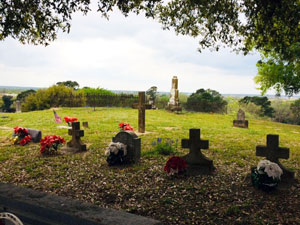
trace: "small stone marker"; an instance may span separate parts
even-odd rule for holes
[[[237,114],[237,120],[234,120],[233,122],[233,126],[235,127],[244,128],[248,128],[248,120],[245,120],[245,112],[241,109],[240,108]]]
[[[84,136],[84,130],[80,130],[80,122],[73,122],[72,125],[72,129],[70,129],[68,130],[68,134],[72,136],[72,140],[67,143],[67,147],[63,147],[62,150],[63,151],[75,153],[83,151],[86,151],[86,145],[82,143],[82,142],[80,138]]]
[[[20,113],[21,111],[21,103],[18,99],[16,102],[16,113]]]
[[[85,128],[88,128],[88,122],[82,122],[82,126]]]
[[[139,162],[141,153],[141,140],[134,132],[130,131],[120,131],[116,136],[112,138],[112,141],[115,142],[119,142],[125,144],[127,147],[127,154],[125,158],[125,163],[135,163]]]
[[[213,165],[213,161],[209,159],[202,154],[201,149],[208,149],[209,147],[209,141],[207,140],[201,140],[200,135],[200,129],[190,129],[189,132],[189,139],[182,139],[181,146],[182,144],[182,148],[188,148],[191,150],[190,151],[187,155],[183,157],[188,165],[187,172],[189,174],[195,175],[202,174],[210,174],[216,169]]]
[[[168,109],[171,111],[182,111],[182,109],[179,102],[179,95],[178,84],[178,80],[177,76],[173,76],[172,81],[172,87],[170,93],[170,98],[168,104]]]
[[[39,143],[41,139],[42,135],[42,134],[41,130],[33,129],[28,128],[27,131],[28,129],[28,134],[32,137],[32,141],[36,143]]]
[[[145,92],[139,92],[139,102],[138,104],[134,104],[133,107],[134,108],[138,109],[138,132],[141,133],[145,133],[145,110],[147,109],[151,109],[152,107],[153,106],[149,104],[145,104],[146,99],[145,96]]]
[[[289,149],[287,148],[283,148],[279,147],[279,135],[275,135],[269,134],[267,136],[267,146],[264,146],[260,145],[256,146],[256,156],[259,156],[266,157],[266,159],[270,161],[278,164],[281,169],[282,169],[283,173],[281,177],[281,180],[286,180],[293,179],[294,177],[294,172],[291,171],[285,168],[279,161],[280,158],[284,159],[288,159],[289,157]]]

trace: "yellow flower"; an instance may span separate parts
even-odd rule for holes
[[[14,137],[11,141],[12,145],[13,143],[14,145],[18,143],[18,137]]]

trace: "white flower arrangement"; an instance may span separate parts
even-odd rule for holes
[[[109,145],[109,146],[105,152],[105,156],[106,154],[107,156],[111,154],[109,153],[114,153],[116,156],[120,150],[123,151],[125,157],[126,154],[127,156],[127,146],[125,144],[118,142],[111,142]]]
[[[279,165],[268,160],[262,160],[258,163],[257,168],[257,169],[259,173],[263,173],[263,172],[267,174],[268,176],[274,178],[272,179],[276,179],[280,180],[280,178],[283,172],[281,168],[278,166]]]

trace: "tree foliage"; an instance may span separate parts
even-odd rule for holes
[[[269,101],[267,97],[263,97],[255,96],[251,97],[247,96],[245,97],[239,101],[239,103],[244,104],[254,103],[256,105],[261,107],[261,111],[260,116],[265,116],[272,117],[274,112],[274,110],[271,106],[271,102]]]
[[[187,102],[185,107],[187,110],[201,112],[225,112],[227,103],[223,98],[220,93],[214,90],[209,89],[205,90],[203,89],[199,89],[188,97]]]
[[[28,90],[22,92],[18,94],[16,100],[18,100],[22,102],[24,102],[26,97],[30,95],[31,94],[37,93],[36,92],[36,91],[32,89]]]
[[[13,98],[12,96],[4,95],[2,97],[2,102],[3,100],[2,108],[1,106],[3,112],[12,112],[13,110],[12,111],[11,106],[13,103]]]
[[[274,88],[279,95],[283,90],[287,96],[291,96],[300,92],[300,42],[290,47],[288,52],[287,59],[278,54],[273,51],[268,53],[264,52],[261,57],[263,58],[257,63],[258,73],[255,78],[255,82],[260,85],[261,94],[265,94],[268,89]]]
[[[165,29],[174,28],[176,32],[182,34],[200,38],[200,49],[209,48],[219,49],[221,44],[234,47],[236,49],[248,53],[253,47],[260,50],[268,51],[272,50],[282,55],[287,55],[286,50],[294,43],[299,42],[300,3],[298,0],[274,0],[270,1],[252,0],[234,0],[230,1],[224,0],[213,0],[209,1],[197,0],[173,0],[169,1],[157,0],[98,0],[98,10],[103,16],[108,18],[110,11],[117,7],[125,16],[130,12],[138,13],[144,12],[146,17],[152,17],[158,19],[163,25]],[[70,23],[73,13],[78,11],[87,14],[91,7],[91,0],[43,0],[29,1],[9,0],[11,1],[0,0],[0,40],[10,37],[20,40],[22,43],[47,44],[55,39],[58,29],[68,33],[70,29]]]
[[[79,88],[79,86],[78,82],[69,80],[68,81],[60,82],[55,83],[58,85],[61,85],[72,88],[75,90]]]

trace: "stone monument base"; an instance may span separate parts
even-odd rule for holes
[[[172,105],[168,105],[167,109],[170,111],[175,112],[181,112],[182,111],[182,107],[180,105],[178,106]]]
[[[234,128],[235,127],[244,128],[248,128],[248,120],[234,120],[233,123]]]

